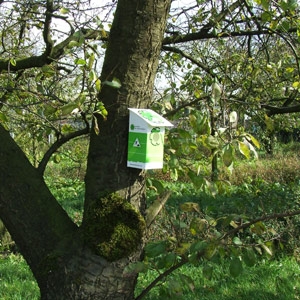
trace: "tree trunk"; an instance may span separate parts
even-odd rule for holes
[[[108,120],[97,119],[100,132],[98,135],[92,130],[89,152],[86,179],[86,194],[83,224],[85,235],[85,241],[100,254],[111,260],[119,259],[128,255],[135,250],[140,250],[141,239],[144,228],[142,216],[145,210],[145,190],[144,171],[127,167],[127,148],[129,113],[128,108],[135,108],[146,107],[151,99],[165,25],[171,1],[152,0],[144,1],[123,0],[119,1],[111,30],[101,77],[101,81],[110,81],[114,78],[118,79],[122,85],[120,89],[115,89],[104,84],[98,99],[103,102],[108,112]],[[126,233],[120,232],[122,241],[111,242],[111,235],[115,233],[115,226],[119,226],[122,222],[125,226]],[[102,222],[95,217],[100,207],[107,207],[108,203],[111,207],[108,215],[101,215]],[[102,235],[102,241],[94,240],[95,233],[104,230],[103,226],[109,232],[106,237]],[[129,203],[135,208],[136,212],[130,210]]]
[[[143,234],[145,226],[143,215],[145,208],[145,190],[144,171],[137,169],[127,168],[127,163],[128,107],[146,107],[152,96],[153,85],[161,47],[162,40],[171,0],[119,0],[108,43],[101,79],[111,81],[114,77],[121,81],[121,89],[114,89],[104,84],[98,99],[104,103],[109,113],[107,121],[97,119],[101,134],[91,133],[86,179],[86,195],[83,222],[80,228],[73,223],[51,194],[39,172],[34,168],[4,128],[0,124],[0,216],[32,270],[40,288],[42,299],[132,299],[136,280],[136,274],[125,274],[124,269],[130,262],[139,259],[142,248]]]
[[[127,259],[120,260],[116,262],[109,262],[103,258],[93,253],[88,249],[81,248],[76,251],[76,253],[73,252],[71,257],[61,262],[62,268],[49,274],[47,285],[43,291],[41,288],[41,299],[51,300],[52,299],[75,299],[85,299],[126,300],[130,300],[134,299],[134,289],[136,281],[136,275],[134,274],[129,275],[124,272],[124,268],[129,264]]]

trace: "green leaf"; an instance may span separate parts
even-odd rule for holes
[[[209,135],[211,131],[210,127],[210,123],[208,117],[205,115],[199,113],[199,112],[196,111],[189,115],[189,121],[191,126],[195,132],[196,134],[201,135],[205,135],[205,134]]]
[[[189,244],[191,243],[180,243],[176,249],[176,253],[180,255],[182,255],[186,253],[189,249],[191,245]]]
[[[142,273],[147,272],[148,268],[148,265],[146,263],[142,262],[135,262],[137,263],[132,263],[127,266],[124,271],[125,274],[129,274]]]
[[[61,158],[59,154],[55,154],[54,153],[53,158],[54,163],[58,164],[61,160]]]
[[[192,202],[186,202],[181,204],[180,205],[180,209],[184,212],[196,212],[200,213],[200,208],[198,203]]]
[[[243,270],[243,266],[241,260],[238,258],[234,258],[231,262],[229,268],[230,273],[232,277],[237,277],[241,274]]]
[[[234,236],[233,240],[232,240],[235,245],[242,245],[243,244],[241,240],[239,239],[241,238],[235,237]]]
[[[74,62],[75,62],[76,65],[86,65],[86,61],[84,59],[80,58],[76,58]]]
[[[121,87],[121,82],[119,81],[120,80],[114,77],[112,81],[105,81],[104,80],[103,85],[111,86],[110,87],[118,89]]]
[[[49,105],[45,104],[44,107],[44,113],[46,117],[48,117],[54,114],[57,110],[56,108],[51,105]]]
[[[203,187],[206,182],[203,177],[203,176],[198,175],[194,172],[191,169],[188,173],[188,175],[192,182],[195,187],[200,189],[201,188]]]
[[[95,87],[98,93],[99,92],[101,91],[101,83],[100,79],[97,79],[95,82]]]
[[[260,243],[261,246],[269,256],[273,256],[272,246],[273,246],[272,242],[268,243],[268,242],[264,243]]]
[[[258,222],[257,222],[250,227],[251,232],[252,232],[259,235],[263,234],[266,230],[266,228],[264,224],[260,221]]]
[[[244,263],[248,266],[251,267],[255,265],[256,261],[256,257],[254,252],[253,249],[247,249],[242,258],[243,258]]]
[[[50,77],[56,74],[56,72],[54,68],[52,66],[48,65],[43,65],[41,69],[44,75],[44,76],[49,77]]]
[[[91,53],[91,54],[88,61],[88,69],[91,70],[93,66],[95,60],[95,56],[94,53]]]
[[[59,12],[62,14],[66,14],[69,13],[70,10],[67,8],[64,7],[60,8]]]
[[[221,92],[222,93],[220,85],[216,82],[215,81],[212,85],[212,97],[214,100],[215,101],[219,101],[221,96]]]
[[[208,261],[209,260],[215,255],[217,248],[216,244],[213,242],[212,242],[208,244],[205,250],[205,257]]]
[[[208,245],[207,242],[203,241],[198,241],[194,243],[190,246],[190,251],[191,253],[196,252],[202,252],[206,250],[204,249],[206,249]]]
[[[145,247],[145,253],[147,257],[151,258],[156,257],[166,252],[167,246],[167,245],[166,241],[161,241],[157,242],[152,242],[148,243]]]
[[[268,131],[269,131],[273,132],[274,130],[274,121],[269,117],[265,114],[265,123]]]
[[[73,40],[69,42],[67,46],[68,49],[75,48],[73,47],[78,47],[80,45],[77,41]]]
[[[164,185],[162,180],[159,180],[154,178],[152,179],[151,180],[151,186],[155,188],[155,189],[159,194],[163,193],[166,189]]]
[[[300,89],[300,82],[298,81],[294,82],[293,81],[292,87],[295,89]]]
[[[83,104],[86,99],[86,93],[82,92],[84,93],[80,93],[76,100],[76,105],[77,103],[78,107]]]
[[[269,10],[270,4],[270,0],[261,0],[261,4],[262,6],[265,10]]]
[[[208,223],[206,219],[197,218],[193,218],[190,224],[190,231],[192,235],[196,235],[205,231],[208,227]]]
[[[9,61],[12,66],[16,66],[16,60],[13,58],[11,58],[10,61]]]
[[[92,69],[89,73],[89,80],[92,82],[96,80],[97,80],[97,76],[95,71],[93,70]]]
[[[260,148],[260,144],[256,138],[250,134],[247,134],[247,137],[250,138],[251,141],[254,145],[256,147],[259,149]]]
[[[0,111],[0,121],[1,123],[5,123],[9,121],[8,120],[6,116],[3,112]]]
[[[162,256],[161,256],[156,265],[158,269],[166,269],[172,267],[176,261],[177,257],[178,256],[174,253],[168,253]]]
[[[243,142],[239,141],[238,144],[240,153],[243,154],[248,160],[250,157],[250,150],[247,145]]]
[[[172,168],[171,170],[170,168],[170,176],[173,181],[177,181],[178,179],[178,172],[176,168]]]
[[[104,120],[107,120],[108,112],[105,107],[103,103],[103,101],[102,103],[101,101],[97,103],[97,110],[94,111],[94,115],[96,115],[97,114],[102,116]]]
[[[70,114],[74,109],[78,108],[78,104],[76,103],[69,103],[65,105],[61,107],[60,106],[61,115],[64,115],[62,116]]]
[[[219,142],[217,138],[211,135],[209,135],[205,140],[205,142],[206,146],[210,149],[214,149],[218,148],[219,144]]]
[[[226,167],[230,167],[232,165],[234,157],[234,147],[230,144],[226,145],[223,149],[223,156],[222,156],[224,164]]]

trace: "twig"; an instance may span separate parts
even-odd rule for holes
[[[133,300],[140,300],[144,298],[149,292],[152,288],[156,286],[157,283],[161,281],[169,275],[174,271],[182,266],[188,262],[188,259],[184,257],[180,262],[168,269],[164,272],[162,273],[153,281]]]
[[[244,223],[241,225],[231,230],[226,233],[221,237],[220,236],[220,240],[222,240],[231,235],[233,235],[241,230],[248,228],[252,225],[258,222],[263,221],[267,221],[273,219],[288,217],[294,216],[300,214],[300,210],[297,210],[295,211],[286,212],[282,213],[277,213],[270,215],[263,216],[255,219],[251,221]]]

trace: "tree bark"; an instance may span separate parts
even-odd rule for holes
[[[128,107],[146,107],[151,98],[162,41],[171,0],[119,0],[111,30],[101,78],[110,81],[115,77],[123,84],[119,90],[104,84],[98,99],[104,103],[109,113],[107,121],[97,119],[100,129],[99,136],[93,131],[91,135],[87,171],[85,180],[86,188],[83,222],[80,228],[75,225],[57,202],[47,187],[40,172],[30,164],[24,153],[16,144],[5,129],[0,124],[0,216],[28,263],[39,285],[42,299],[132,299],[136,280],[136,274],[125,274],[124,269],[130,262],[139,259],[143,243],[143,233],[145,226],[143,215],[145,208],[145,190],[144,171],[137,169],[127,168]]]
[[[0,124],[0,138],[1,142],[0,153],[0,217],[10,233],[32,270],[37,280],[40,287],[46,286],[46,281],[47,273],[52,270],[50,265],[47,271],[45,263],[50,255],[54,255],[55,251],[65,242],[72,244],[72,240],[78,229],[52,195],[46,185],[42,177],[38,172],[30,163],[23,152],[16,144],[5,129]],[[41,265],[45,267],[41,271]]]
[[[113,203],[111,194],[116,194],[122,199],[123,203],[130,203],[137,209],[137,215],[128,212],[128,206],[126,206],[126,213],[122,213],[122,205],[119,200],[116,210],[125,218],[114,220],[109,216],[108,220],[112,227],[123,221],[127,227],[139,228],[134,241],[128,235],[128,242],[123,236],[123,250],[138,250],[143,226],[140,218],[145,210],[145,190],[144,171],[127,167],[127,146],[129,113],[128,108],[145,108],[152,97],[153,86],[167,17],[171,1],[160,1],[156,0],[140,1],[124,0],[119,1],[111,30],[101,77],[102,82],[117,78],[122,85],[120,89],[115,89],[109,86],[104,85],[99,95],[99,101],[103,102],[108,112],[107,120],[98,119],[100,133],[97,135],[92,129],[89,152],[86,179],[86,194],[83,224],[86,234],[94,236],[93,232],[100,230],[93,224],[98,223],[94,218],[99,207],[105,205],[101,199],[104,197],[106,202]],[[127,255],[126,251],[122,251],[117,255],[110,258],[110,253],[105,254],[108,259],[113,260]],[[98,243],[86,235],[86,240],[92,248]],[[108,235],[102,242],[107,246]],[[131,225],[132,220],[136,223]]]

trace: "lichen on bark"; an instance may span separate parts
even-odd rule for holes
[[[94,205],[90,206],[88,213],[89,217],[84,226],[84,237],[85,241],[94,251],[98,255],[102,256],[111,262],[128,256],[135,251],[139,247],[145,228],[145,222],[142,216],[131,204],[115,193],[109,193],[100,196],[98,200],[94,201]]]

